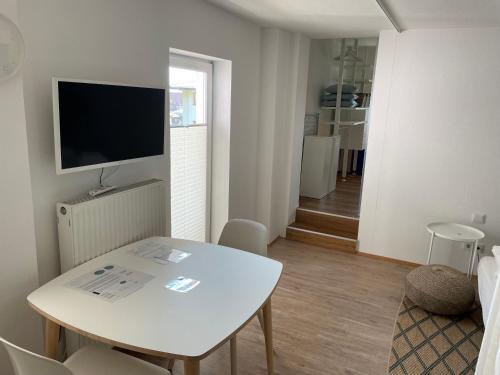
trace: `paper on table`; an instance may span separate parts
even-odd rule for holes
[[[79,277],[64,285],[110,302],[114,302],[129,295],[143,287],[145,284],[154,278],[154,276],[141,272],[127,269],[114,265],[107,265],[94,271]]]
[[[180,276],[175,279],[170,281],[169,283],[165,285],[165,288],[175,291],[183,293],[187,293],[188,292],[197,286],[200,282],[200,281],[189,278],[186,278],[182,276]]]
[[[176,263],[180,262],[192,254],[171,247],[165,244],[157,243],[153,241],[142,244],[137,248],[130,251],[137,256],[152,260],[154,262],[161,264]]]

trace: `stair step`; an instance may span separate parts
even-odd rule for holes
[[[303,229],[305,229],[330,234],[336,236],[345,237],[353,239],[358,239],[359,219],[318,211],[301,208],[297,208],[295,223]]]
[[[286,236],[287,239],[309,244],[326,248],[351,253],[357,253],[357,240],[350,238],[343,237],[311,230],[300,228],[294,223],[287,227]]]
[[[292,225],[293,227],[302,229],[310,231],[322,233],[331,235],[339,237],[347,238],[356,240],[357,238],[352,233],[344,232],[335,228],[331,228],[323,226],[318,227],[318,226],[301,222],[294,222]]]

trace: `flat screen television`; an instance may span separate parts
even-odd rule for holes
[[[131,86],[121,84],[53,78],[53,89],[54,130],[55,140],[56,170],[58,174],[68,173],[124,164],[164,155],[165,107],[165,89]]]

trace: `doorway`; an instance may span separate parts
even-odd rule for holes
[[[378,38],[311,40],[308,82],[301,171],[299,205],[295,213],[295,221],[287,227],[287,238],[299,241],[353,253],[357,252],[363,173],[369,127],[371,95],[377,48]]]
[[[211,234],[211,184],[212,84],[213,65],[209,62],[184,56],[171,55],[169,70],[170,133],[170,157],[171,169],[170,176],[171,198],[171,237],[209,242]]]
[[[358,219],[360,214],[362,179],[369,126],[369,115],[377,42],[377,38],[363,38],[359,39],[320,40],[311,42],[310,70],[309,75],[307,112],[305,124],[300,206],[309,209]],[[318,165],[324,166],[323,170],[318,169]]]

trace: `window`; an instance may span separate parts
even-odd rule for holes
[[[202,241],[210,241],[210,186],[211,140],[212,64],[185,57],[172,56],[169,71],[170,101],[170,136],[171,184],[171,237]]]

